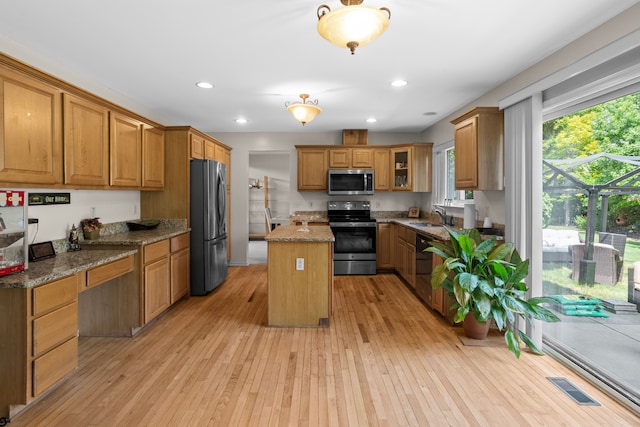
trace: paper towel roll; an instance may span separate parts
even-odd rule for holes
[[[464,209],[463,226],[464,229],[471,229],[475,228],[475,219],[476,213],[475,208],[475,204],[469,203],[464,205]]]

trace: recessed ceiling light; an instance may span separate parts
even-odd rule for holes
[[[377,122],[377,119],[372,117],[367,119],[366,118],[366,122],[370,123],[374,123]]]
[[[401,80],[396,80],[391,82],[391,86],[396,87],[402,87],[407,85],[408,84],[407,81]]]
[[[235,120],[236,123],[241,124],[245,124],[247,123],[247,119],[241,118],[239,118]]]
[[[425,112],[424,115],[427,116],[432,116],[437,115],[437,112],[429,111],[430,112]]]
[[[197,86],[200,88],[206,89],[210,89],[214,87],[214,85],[208,82],[197,82],[196,85]]]

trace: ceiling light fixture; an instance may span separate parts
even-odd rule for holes
[[[391,82],[391,86],[396,87],[403,87],[407,85],[408,84],[407,81],[401,80],[396,80]]]
[[[197,86],[200,88],[206,89],[210,89],[214,87],[214,85],[208,82],[197,82],[196,85]]]
[[[377,121],[377,119],[372,117],[365,120],[367,121],[365,122],[370,123],[376,123]]]
[[[285,105],[288,111],[293,115],[295,119],[302,123],[303,127],[307,123],[313,120],[323,110],[317,106],[318,100],[311,101],[307,102],[308,94],[301,94],[299,95],[303,102],[296,102],[294,103],[286,102]]]
[[[344,7],[332,11],[326,4],[320,5],[317,10],[318,22],[317,30],[321,36],[330,42],[340,47],[346,47],[350,49],[352,56],[355,52],[355,48],[366,45],[382,34],[388,27],[391,13],[389,9],[385,7],[378,9],[368,6],[361,6],[362,0],[340,0]]]
[[[245,124],[247,123],[247,119],[243,118],[237,118],[235,121],[236,123],[241,124]]]

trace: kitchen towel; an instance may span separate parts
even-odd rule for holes
[[[464,206],[463,229],[471,229],[475,228],[475,214],[476,216],[475,204],[471,203],[464,204]]]

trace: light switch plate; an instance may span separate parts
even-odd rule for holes
[[[296,270],[304,270],[304,258],[297,258],[296,261]]]

